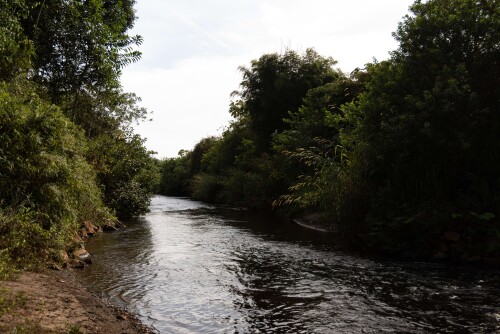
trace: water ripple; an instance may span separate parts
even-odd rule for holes
[[[420,263],[400,263],[365,259],[339,252],[323,237],[283,224],[264,214],[238,209],[220,208],[182,198],[169,198],[158,196],[151,202],[151,213],[135,222],[130,222],[128,228],[96,237],[88,247],[94,258],[94,264],[83,271],[82,278],[89,287],[101,292],[113,302],[137,312],[145,322],[153,325],[163,333],[381,333],[492,333],[500,330],[500,289],[498,271],[483,271],[472,268],[448,268],[444,265]]]

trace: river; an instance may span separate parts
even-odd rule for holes
[[[116,232],[103,234],[92,239],[87,248],[93,256],[94,263],[83,270],[80,276],[85,285],[117,305],[125,307],[162,333],[444,333],[495,333],[500,331],[500,284],[498,271],[435,264],[369,259],[338,251],[326,235],[279,221],[266,214],[239,209],[217,207],[187,199],[156,196],[151,201],[151,212]]]

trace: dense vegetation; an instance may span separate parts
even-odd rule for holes
[[[131,124],[144,118],[147,112],[137,106],[138,99],[135,95],[123,92],[119,80],[122,67],[140,58],[140,53],[133,48],[141,42],[141,37],[127,35],[135,20],[133,0],[113,1],[102,0],[70,1],[0,0],[0,273],[8,261],[23,267],[37,260],[56,260],[61,249],[68,246],[83,223],[114,225],[118,217],[125,218],[146,212],[150,194],[154,191],[159,177],[157,165],[143,145],[143,140],[132,132]]]
[[[281,54],[266,54],[241,69],[243,79],[228,110],[235,119],[220,137],[204,138],[190,151],[181,151],[179,157],[162,161],[160,191],[165,194],[188,195],[201,200],[261,207],[279,207],[294,215],[322,211],[343,240],[370,249],[396,254],[455,256],[470,258],[475,255],[494,257],[500,254],[500,107],[500,8],[497,0],[417,0],[393,34],[400,46],[387,61],[370,63],[348,75],[334,69],[335,62],[310,49],[301,55],[289,50]]]

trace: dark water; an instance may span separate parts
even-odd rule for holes
[[[151,213],[117,232],[102,235],[92,240],[87,249],[94,255],[94,263],[83,271],[82,278],[87,286],[102,293],[113,302],[139,314],[146,323],[151,324],[162,333],[481,333],[498,333],[500,329],[500,291],[499,272],[462,267],[449,268],[445,265],[376,261],[342,253],[334,249],[326,236],[307,231],[297,226],[277,222],[266,216],[240,210],[218,208],[184,199],[157,196],[152,199]]]

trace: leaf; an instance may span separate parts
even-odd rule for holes
[[[495,214],[494,214],[490,212],[486,212],[482,214],[478,217],[480,220],[489,221],[494,218],[495,218]]]

